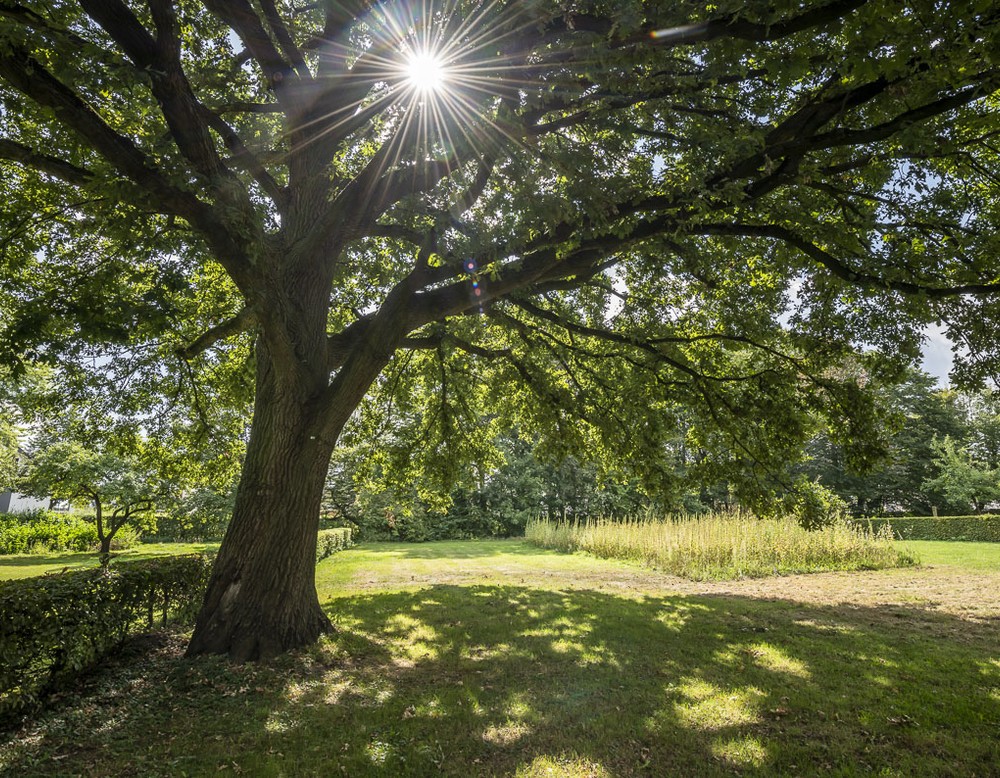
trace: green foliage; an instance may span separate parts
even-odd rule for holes
[[[906,371],[901,383],[872,387],[879,397],[880,411],[877,416],[875,435],[887,440],[888,448],[880,459],[867,462],[867,467],[851,461],[842,431],[829,430],[810,441],[807,451],[810,459],[799,468],[809,478],[816,479],[843,499],[855,515],[871,515],[899,506],[909,511],[929,514],[932,506],[942,507],[941,488],[929,488],[930,483],[942,473],[937,441],[946,437],[958,444],[970,438],[973,429],[986,417],[984,413],[975,412],[974,395],[938,388],[935,377],[918,370]],[[985,447],[989,438],[982,438]]]
[[[898,539],[913,540],[964,541],[981,542],[1000,542],[1000,516],[994,515],[965,516],[872,518],[867,520],[873,532],[881,532],[890,526],[893,535]]]
[[[39,510],[14,514],[0,514],[0,554],[22,554],[55,551],[90,551],[99,549],[99,541],[93,516],[85,516],[78,514]],[[133,547],[139,542],[139,531],[129,526],[116,533],[111,546],[111,550],[121,550]]]
[[[527,542],[565,552],[584,551],[606,558],[634,560],[673,574],[698,580],[755,577],[802,572],[877,569],[915,564],[913,556],[893,548],[889,531],[875,532],[845,523],[839,523],[817,530],[806,530],[793,518],[762,519],[746,514],[716,514],[693,518],[613,520],[601,519],[584,522],[537,520],[529,523],[525,535]]]
[[[1000,498],[1000,470],[989,468],[974,460],[966,447],[959,447],[953,439],[947,436],[942,440],[934,442],[933,447],[935,454],[934,462],[939,475],[924,482],[923,488],[935,505],[945,514],[965,514],[972,510],[981,512],[990,503]]]
[[[426,499],[411,485],[393,485],[395,478],[371,466],[371,459],[378,460],[378,452],[368,447],[337,452],[327,485],[327,507],[334,519],[351,521],[363,539],[417,541],[521,536],[528,521],[539,516],[563,517],[626,516],[648,507],[649,498],[631,481],[613,473],[602,473],[594,463],[582,463],[570,455],[558,462],[542,459],[541,447],[512,433],[490,442],[498,456],[491,467],[475,462],[445,498]]]
[[[5,489],[14,483],[17,475],[18,450],[16,433],[12,425],[0,419],[0,484],[7,485],[0,488]]]
[[[847,503],[834,492],[816,481],[805,481],[796,485],[796,489],[788,494],[785,499],[785,508],[789,515],[795,518],[800,526],[808,530],[813,530],[843,522],[849,513]]]
[[[316,555],[316,561],[318,562],[329,557],[339,551],[349,548],[354,545],[353,536],[353,530],[350,528],[334,528],[319,531]]]
[[[36,708],[42,697],[122,645],[131,633],[152,627],[157,620],[165,624],[169,618],[188,620],[200,604],[209,571],[208,559],[202,556],[179,556],[115,564],[101,568],[0,583],[0,685],[0,722]]]
[[[155,527],[145,533],[146,540],[189,542],[211,540],[222,540],[232,514],[233,504],[233,492],[222,493],[210,488],[202,487],[184,491],[166,501],[165,511],[155,517]]]

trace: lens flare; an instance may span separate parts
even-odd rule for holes
[[[440,91],[445,85],[447,74],[445,63],[440,57],[425,52],[413,55],[407,62],[404,70],[407,80],[411,87],[420,92],[428,93]]]

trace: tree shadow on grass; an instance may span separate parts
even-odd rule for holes
[[[252,775],[736,775],[996,775],[1000,758],[995,734],[1000,723],[1000,645],[997,624],[975,623],[917,608],[824,606],[736,597],[651,596],[635,600],[593,591],[553,592],[513,586],[437,586],[413,592],[380,593],[335,600],[329,609],[338,631],[314,649],[264,665],[233,666],[218,658],[181,661],[175,649],[129,662],[0,750],[0,765],[19,775],[201,775],[223,770]]]

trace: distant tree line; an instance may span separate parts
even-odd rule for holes
[[[842,449],[825,434],[815,436],[807,447],[808,459],[801,467],[804,472],[843,499],[854,514],[877,515],[889,513],[960,515],[983,511],[1000,501],[1000,392],[988,389],[973,393],[937,387],[935,378],[921,371],[912,371],[900,385],[884,390],[887,411],[882,418],[889,447],[880,465],[866,473],[854,472],[848,465]]]
[[[498,455],[452,476],[451,487],[434,489],[426,472],[422,478],[394,460],[390,441],[341,449],[332,461],[324,504],[324,521],[329,527],[345,523],[355,526],[363,539],[414,540],[519,535],[530,517],[581,519],[672,512],[697,513],[731,507],[739,502],[727,480],[714,477],[700,448],[682,435],[670,444],[673,469],[647,481],[552,451],[514,429],[496,436]],[[882,407],[874,437],[883,441],[872,467],[865,473],[849,456],[834,429],[818,432],[810,441],[801,462],[789,463],[792,477],[805,475],[814,488],[803,493],[801,478],[777,506],[798,514],[805,524],[823,524],[839,513],[874,516],[894,513],[960,515],[984,511],[1000,499],[1000,393],[989,390],[972,393],[938,387],[935,377],[914,369],[900,383],[880,388]]]

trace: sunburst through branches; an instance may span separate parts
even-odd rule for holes
[[[313,115],[296,139],[293,150],[329,137],[346,140],[360,131],[370,139],[373,129],[379,145],[377,164],[384,171],[419,160],[437,158],[450,165],[453,159],[481,157],[506,140],[520,143],[494,118],[500,99],[514,97],[532,82],[527,73],[526,52],[519,39],[527,29],[539,21],[521,3],[408,0],[378,4],[354,24],[343,39],[325,41],[320,51],[320,72],[344,74],[335,78],[352,88],[339,90],[354,97],[325,113]]]

